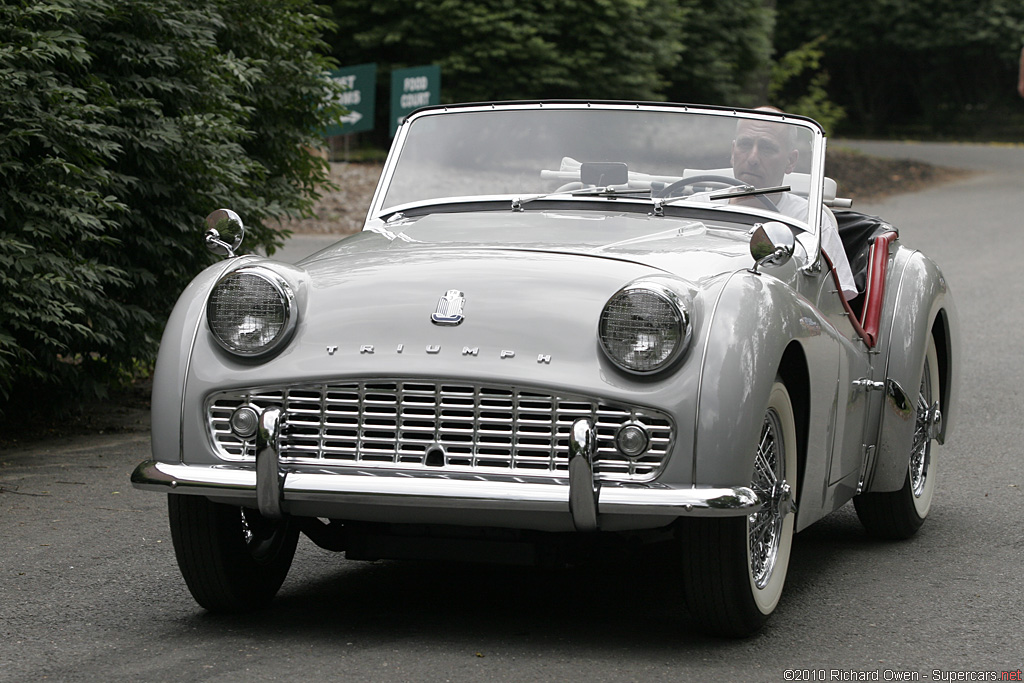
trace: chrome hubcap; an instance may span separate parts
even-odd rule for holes
[[[927,481],[930,459],[931,441],[941,420],[938,404],[930,405],[930,401],[932,393],[928,361],[926,361],[917,404],[915,430],[909,470],[910,484],[914,496],[920,498],[924,491]]]
[[[768,584],[777,560],[784,518],[792,509],[792,489],[785,480],[784,448],[780,418],[774,410],[769,410],[765,417],[755,459],[754,476],[751,487],[765,503],[761,510],[748,516],[748,532],[751,576],[757,588],[762,589]]]

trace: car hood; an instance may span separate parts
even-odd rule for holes
[[[655,217],[634,213],[530,211],[517,213],[477,212],[452,214],[439,213],[397,221],[367,230],[318,253],[299,264],[309,270],[325,272],[338,265],[339,258],[353,266],[363,261],[372,262],[460,260],[463,253],[505,252],[560,254],[631,262],[675,274],[698,286],[704,280],[751,265],[748,234],[742,230],[715,228],[699,221],[673,217]]]

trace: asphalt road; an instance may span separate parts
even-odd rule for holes
[[[620,558],[569,570],[521,569],[468,565],[347,561],[302,539],[291,573],[271,610],[251,616],[214,617],[195,606],[177,571],[167,527],[164,496],[131,489],[128,474],[150,451],[145,431],[37,443],[0,454],[0,680],[355,680],[497,681],[862,680],[865,675],[880,680],[968,680],[952,672],[1015,672],[1024,666],[1024,480],[1021,341],[1024,316],[1024,278],[1015,255],[1024,255],[1024,148],[963,145],[848,143],[876,154],[916,157],[977,172],[953,183],[857,208],[882,215],[900,228],[904,240],[931,255],[941,264],[959,302],[966,369],[954,440],[936,452],[941,475],[931,516],[919,534],[910,542],[882,543],[866,537],[849,505],[797,536],[784,600],[764,632],[747,641],[719,641],[698,634],[681,608],[674,568],[656,557],[628,563]],[[290,246],[293,256],[316,250],[317,243],[298,240]]]

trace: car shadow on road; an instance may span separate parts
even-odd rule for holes
[[[384,647],[403,640],[444,647],[545,650],[557,653],[571,646],[573,654],[604,657],[624,648],[676,656],[688,647],[698,650],[744,647],[741,642],[708,638],[685,610],[677,559],[667,548],[654,547],[602,558],[580,565],[557,567],[520,567],[471,563],[391,561],[361,562],[346,561],[343,555],[320,550],[304,540],[286,585],[268,609],[250,614],[226,616],[197,612],[188,626],[220,632],[225,627],[255,636],[281,638],[310,646]],[[808,615],[835,598],[829,592],[849,574],[877,564],[876,556],[885,554],[887,545],[868,538],[850,508],[836,513],[797,535],[783,601],[759,639],[786,639],[796,618],[806,624]]]

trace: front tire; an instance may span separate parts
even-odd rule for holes
[[[257,510],[211,502],[202,496],[171,494],[167,497],[172,540],[179,568],[193,597],[205,609],[215,612],[236,612],[253,610],[263,606],[271,600],[280,588],[290,568],[300,532],[291,520],[267,520]]]
[[[760,511],[743,517],[723,518],[689,518],[680,520],[686,599],[691,614],[711,633],[729,637],[745,637],[758,631],[777,606],[785,583],[794,532],[793,502],[797,489],[797,447],[795,421],[791,400],[784,384],[777,379],[772,388],[755,456],[751,487],[766,503]]]
[[[922,525],[931,507],[936,483],[936,468],[932,456],[932,440],[929,435],[931,408],[939,393],[938,357],[934,339],[929,337],[923,368],[921,385],[918,398],[915,430],[906,477],[902,489],[892,492],[874,492],[861,494],[853,499],[859,520],[872,536],[889,539],[905,539],[914,535]]]

